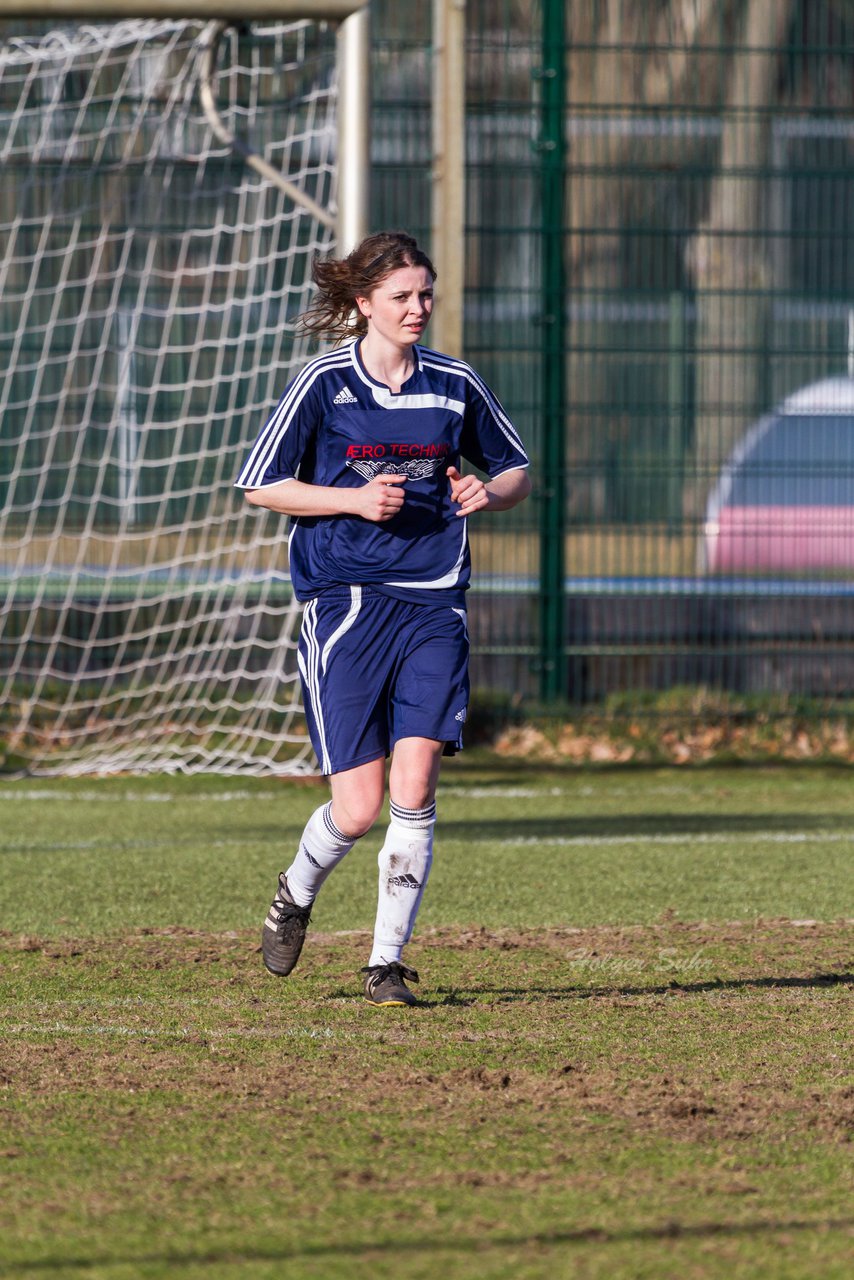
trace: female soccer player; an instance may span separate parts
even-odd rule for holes
[[[316,261],[313,273],[318,293],[303,322],[308,331],[348,342],[310,361],[288,387],[251,451],[237,481],[251,504],[290,516],[289,555],[294,592],[305,605],[298,652],[308,726],[322,772],[330,778],[331,799],[310,817],[292,865],[282,874],[262,932],[263,961],[273,974],[288,975],[300,956],[314,899],[329,874],[378,818],[385,797],[385,759],[391,754],[389,781],[390,823],[379,856],[379,897],[373,945],[365,970],[364,996],[374,1005],[417,1005],[406,983],[419,977],[402,963],[432,862],[435,797],[441,757],[459,750],[469,691],[465,595],[471,570],[465,521],[476,513],[508,510],[530,493],[524,447],[497,399],[468,364],[420,345],[432,311],[435,271],[427,256],[407,234],[385,232],[369,236],[345,258]],[[488,482],[463,472],[463,458],[487,474]]]

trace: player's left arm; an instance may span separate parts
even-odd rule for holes
[[[459,504],[459,509],[455,514],[460,517],[466,517],[478,511],[502,511],[511,509],[528,497],[531,491],[531,484],[526,468],[512,468],[485,482],[472,473],[462,475],[456,467],[447,467],[447,475],[450,483],[452,501]]]
[[[471,473],[463,475],[455,465],[447,468],[452,501],[459,504],[458,516],[465,517],[480,511],[502,511],[511,509],[528,497],[531,491],[531,484],[527,473],[528,457],[518,433],[497,398],[475,371],[468,366],[462,366],[464,391],[466,403],[460,439],[460,465],[464,459],[490,478],[484,481]]]

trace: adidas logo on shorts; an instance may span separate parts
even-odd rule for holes
[[[346,404],[357,404],[357,399],[346,385],[336,394],[332,402],[337,405]]]

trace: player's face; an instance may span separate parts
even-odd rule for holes
[[[377,334],[399,346],[410,346],[419,341],[429,320],[433,305],[433,279],[426,267],[403,267],[393,272],[378,284],[369,296],[356,298],[360,310],[368,319],[369,329],[373,329]]]

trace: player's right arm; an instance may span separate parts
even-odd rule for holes
[[[383,474],[356,488],[316,485],[289,478],[260,488],[246,490],[246,499],[250,504],[290,516],[325,517],[351,514],[373,522],[386,522],[399,512],[403,505],[406,476]]]
[[[296,479],[306,454],[311,449],[325,411],[322,384],[323,371],[330,356],[312,361],[289,385],[275,410],[264,426],[248,455],[236,483],[251,505],[294,517],[315,517],[356,516],[374,522],[388,521],[403,507],[406,476],[381,474],[363,485],[322,485]]]

